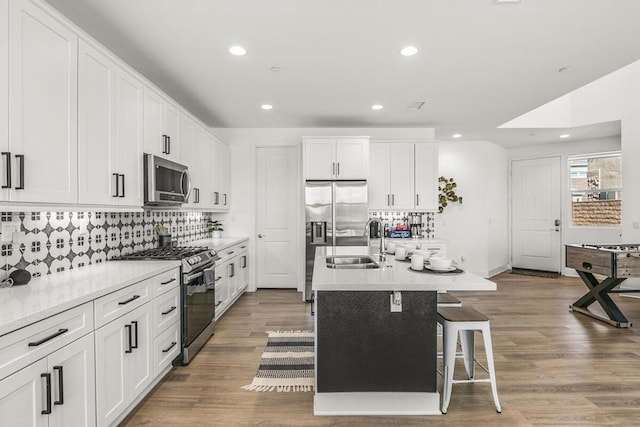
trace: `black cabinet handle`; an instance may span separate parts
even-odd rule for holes
[[[141,297],[139,296],[141,295],[134,295],[133,297],[128,300],[121,302],[118,303],[118,305],[125,305]]]
[[[165,285],[173,282],[177,279],[175,278],[171,278],[170,280],[163,282],[161,282],[161,285]]]
[[[161,312],[162,315],[166,315],[172,312],[178,308],[176,306],[172,306],[170,309],[164,312]]]
[[[163,148],[162,153],[164,154],[168,154],[167,141],[167,135],[162,135],[163,139]]]
[[[15,155],[15,158],[18,159],[19,169],[19,185],[15,187],[16,190],[20,190],[25,188],[24,185],[24,176],[25,162],[24,155]]]
[[[244,249],[248,246],[245,245],[243,246],[241,246],[240,249]]]
[[[222,276],[219,276],[215,278],[215,282],[216,282],[222,279]]]
[[[246,260],[246,255],[241,257],[241,268],[245,269],[247,265]]]
[[[41,414],[50,414],[52,413],[51,406],[51,374],[49,373],[42,373],[40,378],[45,378],[46,384],[46,396],[45,409],[41,410]]]
[[[214,205],[218,205],[220,201],[219,198],[219,194],[221,193],[217,192],[214,192]]]
[[[63,366],[55,366],[54,365],[53,370],[58,372],[58,400],[54,401],[53,404],[56,405],[63,405],[64,403],[64,387],[63,370]]]
[[[165,154],[170,154],[171,152],[171,137],[169,136],[167,136],[167,153]]]
[[[12,176],[11,169],[11,153],[9,152],[1,152],[2,156],[5,156],[6,176],[6,180],[7,184],[2,186],[3,190],[5,188],[11,188],[11,180]]]
[[[38,341],[34,342],[31,342],[27,345],[30,347],[34,347],[38,346],[67,332],[68,332],[68,328],[62,328],[64,329],[60,329],[55,333]]]
[[[137,349],[138,347],[138,323],[137,321],[133,321],[131,322],[135,329],[134,335],[135,337],[135,345],[132,345],[131,348],[133,349]]]
[[[225,193],[223,194],[224,198],[224,206],[228,205],[227,204],[227,194]]]
[[[121,189],[122,189],[121,193],[119,197],[123,198],[124,196],[125,198],[125,175],[123,174],[121,174]]]
[[[128,344],[129,348],[125,350],[125,353],[132,353],[132,336],[131,325],[127,324],[125,326],[126,331],[127,329],[128,340]]]
[[[219,302],[215,304],[215,307],[219,306],[222,302],[222,300],[219,300],[221,301],[217,301]]]
[[[169,352],[172,348],[176,346],[177,343],[176,342],[172,342],[170,346],[166,349],[162,350],[163,353],[165,353]]]
[[[112,194],[112,197],[119,197],[119,179],[120,175],[116,173],[114,173],[111,175],[115,177],[115,184],[114,186],[115,190],[115,194]]]
[[[231,255],[236,252],[234,251],[230,251],[226,253],[229,255]]]

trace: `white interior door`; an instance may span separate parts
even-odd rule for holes
[[[561,272],[561,229],[560,225],[561,213],[561,200],[560,157],[555,157],[537,159],[512,161],[512,184],[511,188],[512,212],[512,267],[557,272]]]
[[[299,261],[299,240],[303,236],[298,232],[299,210],[299,187],[301,180],[298,171],[297,150],[296,146],[256,147],[256,230],[258,234],[256,252],[256,280],[258,288],[297,288],[300,280],[298,271]]]

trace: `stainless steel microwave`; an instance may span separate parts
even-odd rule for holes
[[[189,198],[191,190],[191,178],[189,172],[188,167],[152,154],[144,154],[144,202],[145,206],[177,206],[186,202]]]

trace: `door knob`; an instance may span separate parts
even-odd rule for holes
[[[266,235],[260,234],[258,234],[258,238],[262,238],[267,236]]]
[[[559,232],[560,230],[560,229],[556,227],[557,228],[552,228],[549,230]]]

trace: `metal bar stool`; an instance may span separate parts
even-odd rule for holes
[[[446,414],[450,400],[452,387],[453,384],[461,383],[490,382],[494,401],[497,413],[501,413],[501,408],[498,397],[489,321],[486,316],[470,307],[438,307],[438,322],[443,326],[443,345],[444,355],[443,364],[444,368],[442,413]],[[465,368],[468,380],[453,380],[458,334],[460,338]],[[475,345],[474,335],[475,331],[482,332],[488,367],[475,360]],[[476,363],[489,374],[489,379],[475,379],[475,367]]]
[[[448,293],[442,292],[437,292],[437,308],[444,307],[461,307],[462,303],[460,300]]]

